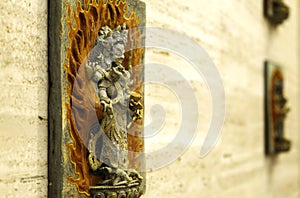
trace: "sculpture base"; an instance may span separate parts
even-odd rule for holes
[[[124,186],[90,186],[90,190],[91,198],[137,198],[143,195],[143,186],[135,184],[130,184],[132,185]]]

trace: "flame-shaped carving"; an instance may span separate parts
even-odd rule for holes
[[[99,29],[106,25],[112,29],[124,23],[129,30],[129,40],[126,48],[131,50],[132,45],[138,46],[137,42],[140,42],[141,33],[136,28],[139,22],[134,12],[129,12],[126,1],[122,0],[91,0],[84,0],[82,3],[78,0],[76,8],[72,10],[71,5],[67,3],[68,12],[66,22],[69,29],[68,36],[70,45],[67,49],[65,68],[66,74],[66,78],[68,83],[67,90],[69,102],[66,104],[67,108],[67,118],[69,123],[70,133],[73,141],[66,146],[69,148],[70,160],[74,167],[74,171],[78,178],[70,176],[68,178],[77,188],[79,193],[90,196],[89,187],[101,179],[101,177],[92,176],[89,172],[89,166],[87,160],[88,151],[86,147],[91,125],[102,118],[103,108],[96,96],[93,86],[87,78],[85,69],[80,69],[84,63],[95,44]],[[125,57],[123,65],[126,69],[131,65],[134,70],[133,76],[134,87],[139,87],[133,91],[143,94],[141,74],[143,72],[143,68],[139,66],[144,52],[144,48],[138,48],[125,53]],[[128,134],[128,146],[129,150],[138,153],[143,150],[143,139],[139,138],[142,132],[141,128],[143,124],[143,120],[139,120],[129,130],[131,135]],[[129,154],[129,168],[140,169],[141,164],[135,163],[138,155],[134,154]]]

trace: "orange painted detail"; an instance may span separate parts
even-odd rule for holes
[[[284,81],[283,80],[283,75],[281,71],[277,69],[276,68],[272,76],[271,81],[271,101],[272,107],[271,105],[272,113],[272,135],[273,145],[275,145],[275,136],[276,138],[275,131],[275,125],[279,120],[279,119],[281,116],[281,107],[278,107],[276,99],[277,96],[278,98],[278,94],[276,94],[276,83]]]
[[[102,178],[90,175],[89,170],[90,168],[87,161],[87,157],[88,151],[86,147],[91,126],[97,121],[101,121],[103,114],[103,108],[98,99],[92,84],[88,79],[84,68],[79,70],[88,56],[95,43],[100,28],[106,25],[112,29],[126,22],[126,26],[129,30],[129,38],[127,46],[129,50],[130,45],[136,45],[135,42],[139,42],[140,32],[134,28],[140,23],[134,12],[130,13],[127,8],[126,1],[118,0],[109,0],[105,4],[103,0],[94,1],[84,0],[83,4],[77,0],[77,5],[75,9],[71,10],[71,5],[67,4],[68,9],[66,21],[68,28],[68,36],[70,44],[67,48],[66,61],[64,66],[66,73],[66,78],[68,85],[66,88],[69,102],[66,105],[69,128],[70,134],[72,138],[72,143],[67,144],[70,160],[73,165],[76,177],[68,176],[70,182],[76,185],[78,192],[90,196],[89,191],[89,187],[102,180]],[[134,91],[143,95],[143,90],[140,76],[143,69],[140,65],[144,50],[142,47],[125,53],[125,57],[123,65],[127,70],[129,66],[135,67],[140,66],[134,69],[133,77],[134,87],[139,87]],[[128,135],[128,145],[129,151],[139,152],[143,151],[144,145],[141,137],[143,121],[139,119],[133,127],[129,129],[130,133],[135,135]],[[129,159],[130,167],[139,170],[140,164],[135,162],[139,154],[130,154]],[[95,114],[95,111],[97,116],[89,116]]]

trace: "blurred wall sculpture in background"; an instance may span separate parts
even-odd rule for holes
[[[284,122],[287,115],[290,109],[287,106],[287,100],[284,95],[284,79],[282,70],[279,66],[267,60],[265,63],[265,153],[268,155],[276,154],[276,153],[289,151],[291,146],[291,141],[285,138],[284,126]]]
[[[271,24],[276,25],[278,25],[282,23],[289,17],[289,7],[285,4],[283,0],[264,0],[264,16],[269,20]]]

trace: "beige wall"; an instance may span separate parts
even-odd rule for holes
[[[0,152],[0,191],[1,197],[16,197],[20,196],[29,197],[41,197],[46,195],[47,179],[47,89],[48,85],[47,76],[47,1],[34,0],[17,1],[11,0],[0,3],[1,14],[0,21],[1,26],[0,31],[0,41],[1,45],[0,52],[0,85],[1,89],[0,98],[0,143],[1,147]]]
[[[226,117],[221,137],[217,145],[210,154],[203,158],[199,158],[199,152],[210,121],[207,115],[211,114],[209,95],[200,80],[191,79],[198,97],[200,114],[198,135],[190,149],[177,161],[165,168],[147,174],[147,181],[148,187],[146,197],[208,197],[299,197],[299,168],[298,151],[300,146],[298,137],[299,129],[299,86],[299,35],[298,28],[299,22],[297,1],[287,1],[291,9],[291,17],[282,25],[275,29],[270,27],[262,15],[262,1],[221,1],[215,0],[209,1],[148,1],[147,8],[148,26],[155,26],[164,27],[184,33],[199,43],[211,56],[222,76],[226,94]],[[292,110],[288,116],[286,123],[286,136],[293,141],[292,150],[288,153],[271,159],[264,156],[263,152],[263,61],[267,58],[283,65],[286,80],[285,85],[285,93],[289,100],[289,104]],[[146,54],[149,61],[161,61],[177,68],[179,64],[183,64],[179,59],[169,60],[168,54],[156,52],[153,50]],[[165,141],[164,137],[170,137],[179,128],[175,124],[180,119],[170,116],[171,122],[166,124],[165,133],[170,135],[161,136],[161,142]],[[152,104],[170,97],[163,95],[157,95],[157,88],[153,86],[153,90],[149,88],[149,100]],[[171,113],[178,103],[175,99],[170,99],[166,107]],[[154,141],[149,147],[159,148],[160,144]],[[185,75],[192,76],[193,71],[186,71]]]
[[[262,197],[299,197],[299,191],[299,123],[299,77],[299,24],[300,6],[297,0],[285,0],[291,8],[291,17],[282,25],[275,29],[270,28],[262,16],[262,1],[234,0],[227,1],[215,0],[191,0],[187,1],[171,0],[158,1],[147,0],[147,25],[170,29],[183,33],[192,38],[208,52],[221,74],[226,94],[226,117],[221,137],[216,147],[204,158],[198,157],[203,139],[209,126],[211,111],[211,101],[208,90],[201,76],[195,76],[187,63],[177,56],[153,50],[147,50],[147,61],[161,61],[183,72],[190,80],[199,101],[199,124],[197,136],[190,148],[180,159],[170,165],[159,170],[147,173],[147,192],[145,197]],[[47,8],[46,1],[34,0],[16,1],[12,0],[7,2],[1,1],[0,35],[0,83],[1,87],[0,101],[0,194],[4,197],[16,197],[20,195],[27,197],[45,197],[47,184],[47,38]],[[288,116],[286,123],[286,136],[293,141],[292,150],[273,159],[266,158],[263,153],[263,60],[269,58],[283,65],[286,79],[285,92],[292,110]],[[167,121],[158,139],[150,138],[146,142],[148,150],[155,150],[170,140],[177,129],[180,111],[176,97],[161,87],[150,85],[146,87],[147,113],[152,105],[160,101],[167,111]]]

